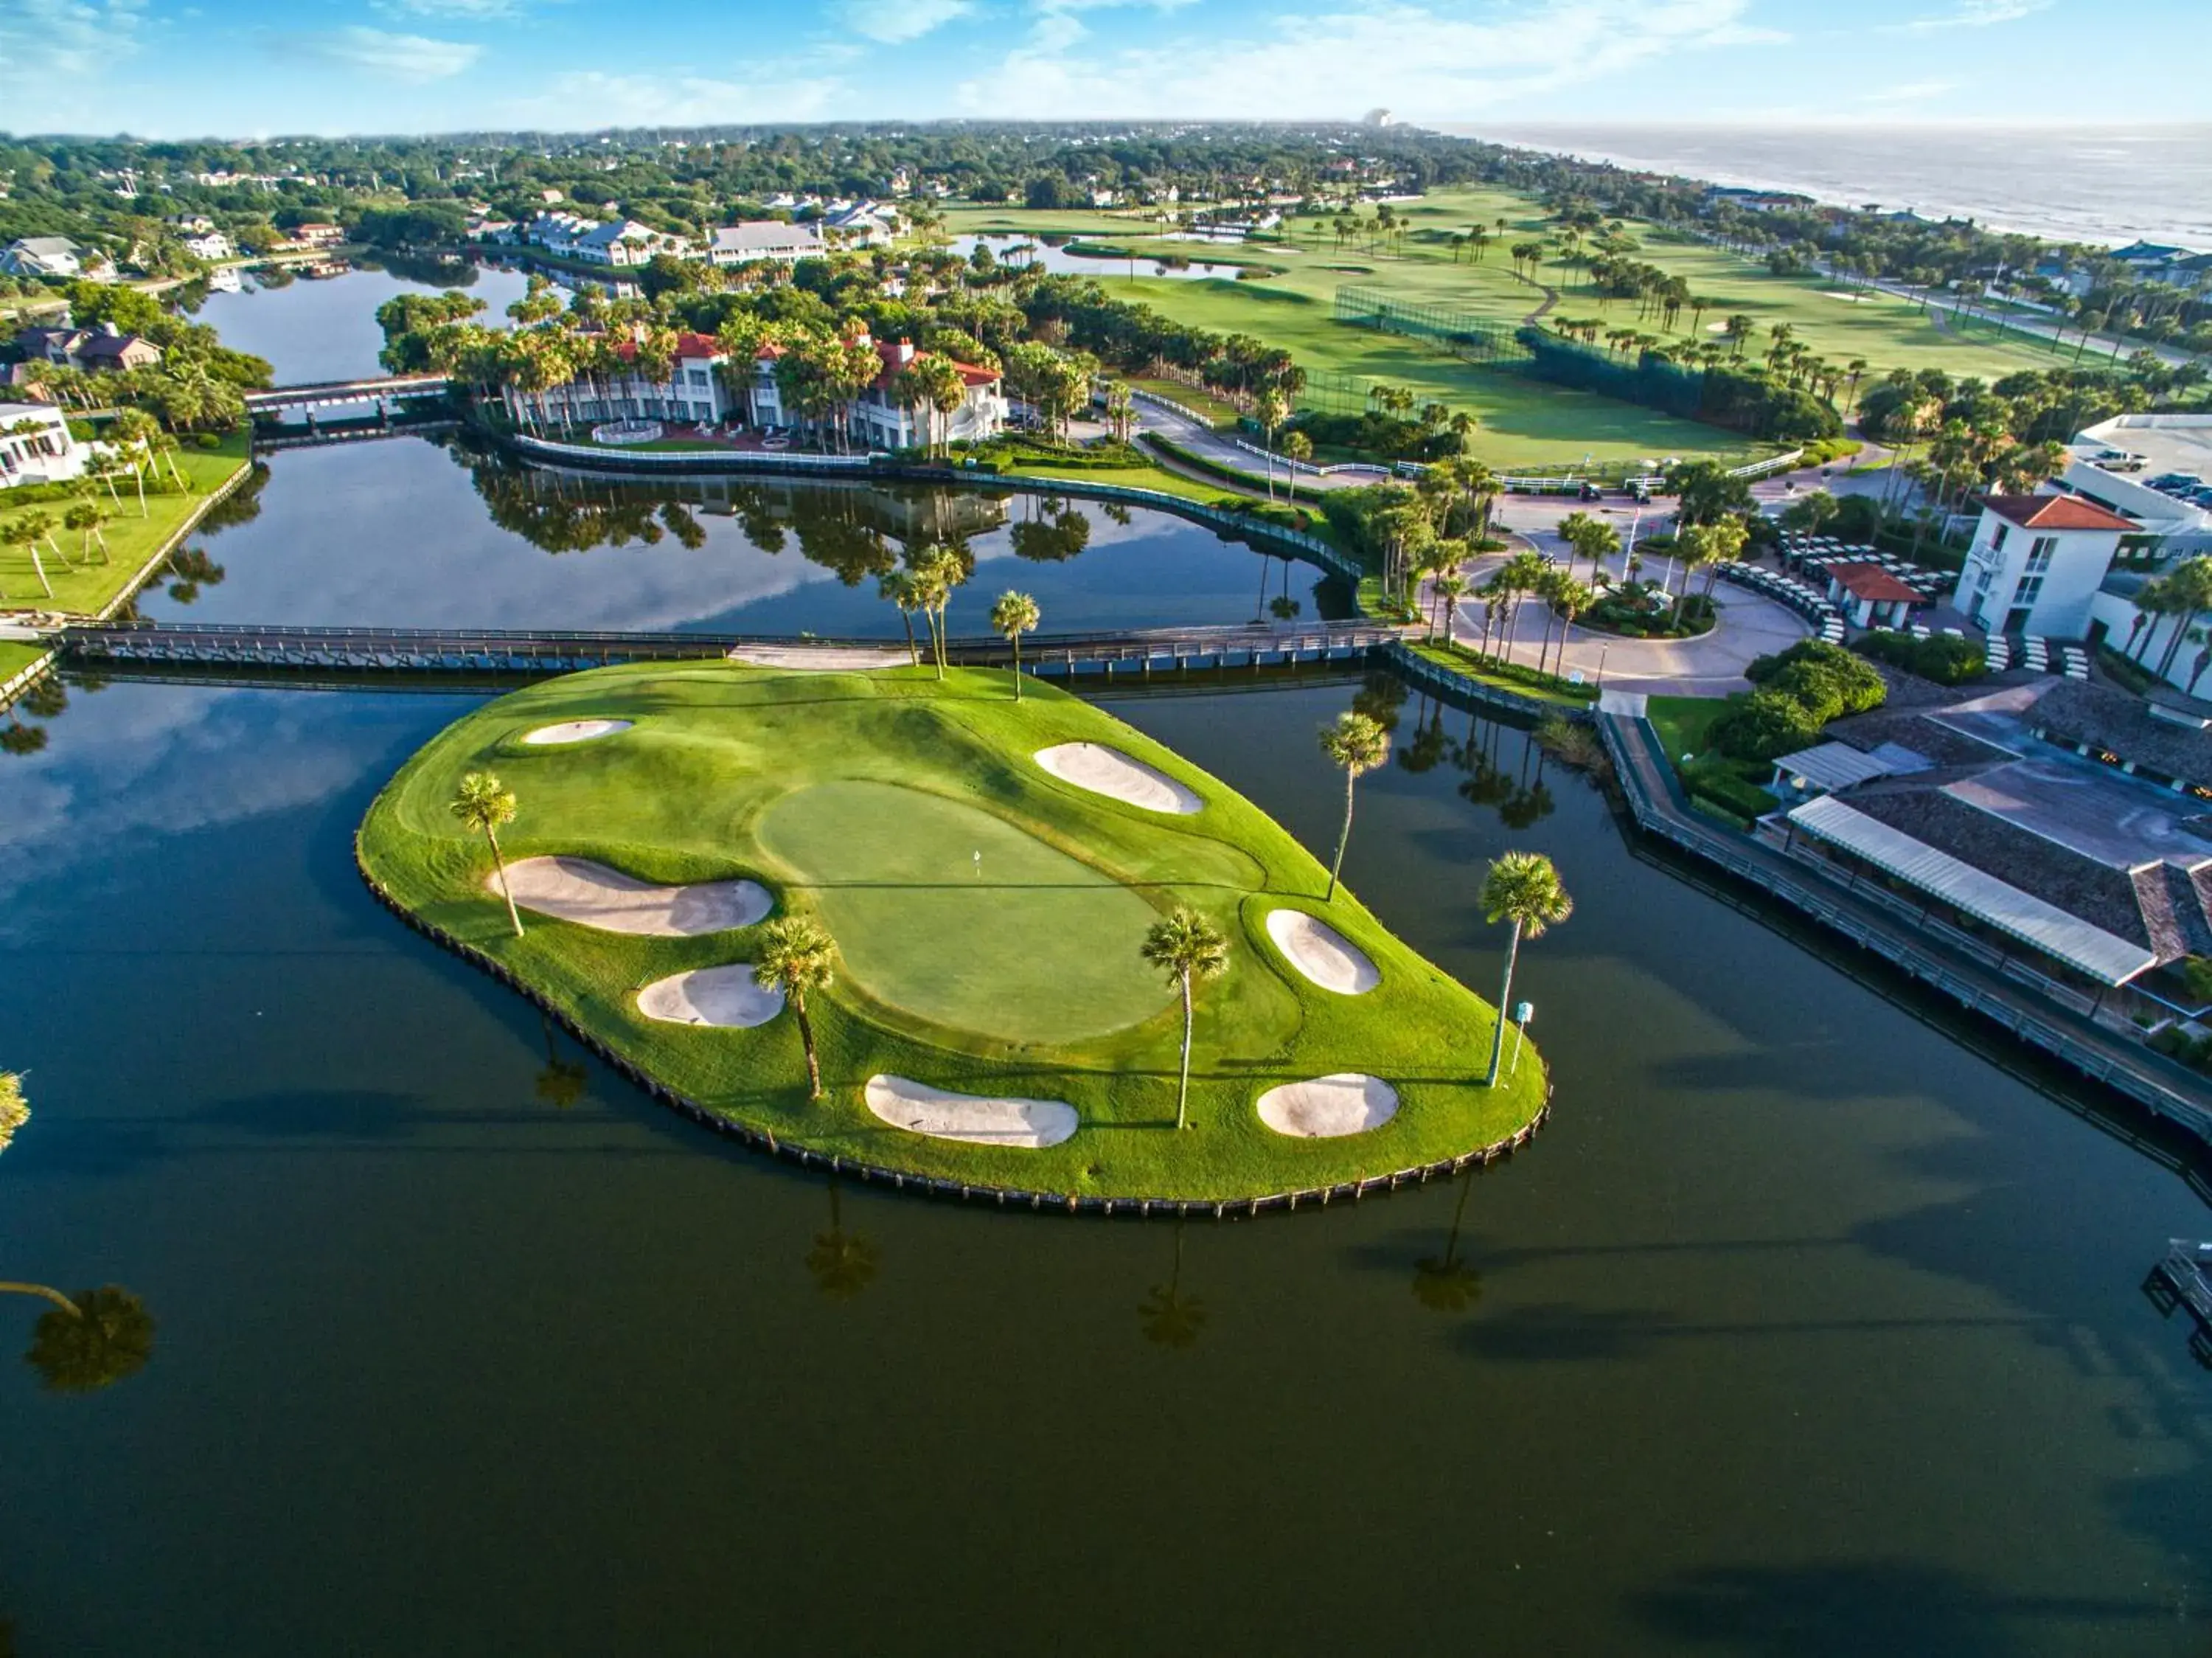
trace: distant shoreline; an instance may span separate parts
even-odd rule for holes
[[[2212,250],[2212,124],[2201,123],[2049,129],[2012,124],[1905,124],[1878,128],[1808,124],[1782,127],[1702,123],[1434,123],[1430,130],[1451,136],[1723,186],[1790,192],[1832,206],[1911,210],[1934,220],[1971,218],[1980,229],[2105,250],[2142,239],[2201,251]],[[1906,172],[1928,164],[1911,151],[1909,140],[1950,140],[1958,162],[1909,180]],[[2038,153],[2070,145],[2087,151],[2070,169]],[[2012,177],[2033,201],[1997,199]],[[2113,189],[2113,174],[2134,186],[2124,198]],[[2017,155],[1990,154],[1997,140]]]

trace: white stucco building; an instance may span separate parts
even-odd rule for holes
[[[82,474],[89,449],[70,434],[64,415],[46,403],[0,403],[0,488],[70,480]]]
[[[1955,607],[1989,632],[2077,639],[2087,637],[2093,602],[2124,537],[2141,533],[2140,524],[2089,501],[2069,495],[1987,496],[1952,600]]]
[[[714,229],[706,249],[708,260],[717,266],[733,266],[763,259],[791,264],[802,259],[823,257],[829,251],[819,226],[771,220],[745,222]]]

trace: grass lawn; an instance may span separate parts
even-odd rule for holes
[[[1463,643],[1455,648],[1410,639],[1406,642],[1413,654],[1468,679],[1527,698],[1566,709],[1589,709],[1600,695],[1594,685],[1571,690],[1531,682],[1482,664]]]
[[[46,653],[48,647],[27,643],[0,642],[0,684],[3,684]]]
[[[1082,700],[1036,680],[1018,706],[1001,672],[803,674],[732,667],[642,665],[578,674],[525,689],[462,719],[412,758],[371,807],[359,841],[364,865],[399,901],[454,937],[508,965],[576,1021],[709,1109],[819,1150],[959,1180],[1086,1195],[1221,1199],[1310,1186],[1444,1159],[1511,1135],[1542,1106],[1544,1066],[1533,1055],[1498,1089],[1479,1086],[1490,1009],[1395,939],[1346,890],[1325,905],[1326,871],[1287,832],[1219,782]],[[751,959],[751,929],[686,939],[631,936],[537,917],[518,941],[486,881],[489,854],[446,809],[459,777],[490,768],[517,792],[520,814],[502,838],[507,855],[578,854],[659,882],[748,876],[768,885],[782,911],[815,914],[839,941],[837,983],[813,1004],[828,1097],[809,1102],[796,1023],[787,1012],[752,1030],[667,1025],[639,1014],[635,991],[671,972]],[[865,1107],[863,1084],[882,1072],[955,1091],[1066,1100],[1082,1125],[1062,1145],[1038,1150],[934,1139],[883,1123]],[[1199,989],[1189,1132],[1173,1129],[1180,1010],[1173,989],[1138,954],[1151,921],[1180,905],[1204,912],[1230,940],[1230,971]],[[1253,1102],[1266,1088],[1340,1071],[1371,1072],[1398,1089],[1399,1112],[1378,1129],[1337,1138],[1286,1138],[1260,1123]],[[1030,758],[1044,746],[1077,741],[1105,743],[1169,774],[1206,802],[1191,816],[1158,814],[1057,781]],[[1358,997],[1322,991],[1285,961],[1264,923],[1281,906],[1322,916],[1380,969],[1381,985]],[[634,728],[573,747],[530,747],[520,735],[546,722],[628,717]]]
[[[133,488],[124,479],[116,484],[120,503],[98,497],[108,515],[102,527],[109,555],[103,563],[95,544],[88,559],[77,562],[81,536],[62,527],[59,520],[70,503],[58,501],[13,508],[0,503],[0,523],[41,512],[53,521],[54,542],[65,556],[57,558],[51,546],[40,549],[53,594],[49,598],[40,589],[28,552],[14,546],[0,546],[0,591],[8,605],[94,615],[120,594],[162,544],[204,504],[210,492],[248,465],[246,433],[226,434],[220,449],[206,452],[187,445],[178,455],[179,465],[192,483],[192,493],[148,494],[143,518]]]
[[[1204,387],[1190,387],[1178,381],[1158,376],[1120,375],[1121,379],[1135,389],[1146,391],[1180,404],[1219,427],[1231,426],[1238,420],[1240,411],[1232,404]]]
[[[1645,714],[1692,802],[1741,825],[1773,808],[1774,801],[1764,788],[1774,773],[1771,762],[1735,759],[1709,747],[1710,728],[1739,698],[1650,697]]]

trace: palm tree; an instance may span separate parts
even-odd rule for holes
[[[912,627],[912,613],[923,607],[921,592],[912,570],[895,570],[878,576],[878,594],[891,601],[900,612],[909,648],[910,665],[918,667],[920,664],[919,649]]]
[[[1326,902],[1332,902],[1352,823],[1354,788],[1358,777],[1386,763],[1389,754],[1389,734],[1381,723],[1365,714],[1347,711],[1320,733],[1320,746],[1331,762],[1343,769],[1346,777],[1344,819],[1332,864]]]
[[[40,1373],[47,1391],[77,1394],[100,1390],[138,1373],[151,1358],[155,1323],[138,1297],[114,1284],[82,1291],[73,1297],[40,1285],[0,1283],[0,1291],[32,1294],[58,1304],[39,1319],[25,1362]]]
[[[516,937],[523,936],[524,930],[509,885],[495,830],[514,820],[518,808],[517,797],[493,773],[471,772],[464,777],[448,808],[468,829],[483,833],[489,848]]]
[[[769,922],[762,930],[762,948],[753,970],[758,984],[781,991],[790,1003],[801,1034],[810,1079],[810,1099],[823,1098],[817,1049],[805,1001],[809,991],[825,991],[833,984],[836,947],[828,932],[811,918],[788,915]]]
[[[1289,399],[1279,388],[1271,387],[1261,393],[1256,402],[1255,414],[1261,430],[1267,463],[1267,479],[1269,498],[1273,501],[1274,493],[1274,434],[1289,417],[1291,411]]]
[[[22,1089],[21,1074],[13,1072],[0,1072],[0,1152],[3,1152],[11,1143],[15,1133],[27,1122],[30,1113]]]
[[[70,506],[64,514],[63,521],[64,527],[78,532],[80,535],[80,559],[88,564],[90,547],[96,538],[102,549],[104,564],[109,562],[104,534],[100,532],[104,515],[95,503],[88,499],[80,499]]]
[[[37,550],[39,529],[34,521],[40,515],[35,513],[27,513],[0,526],[0,545],[22,548],[27,552],[35,574],[46,596],[52,598],[52,591]]]
[[[1182,908],[1151,926],[1140,951],[1145,960],[1164,969],[1180,991],[1183,1015],[1176,1120],[1177,1130],[1188,1128],[1187,1099],[1194,1023],[1193,979],[1218,978],[1228,966],[1228,942],[1209,920],[1191,909]]]
[[[1532,940],[1571,915],[1572,903],[1551,859],[1542,854],[1510,850],[1491,863],[1481,887],[1481,903],[1489,923],[1510,922],[1511,931],[1494,1026],[1493,1044],[1485,1086],[1494,1086],[1503,1055],[1503,1033],[1511,1004],[1511,988],[1519,946],[1524,936]]]
[[[1454,643],[1454,626],[1457,605],[1468,591],[1471,585],[1470,578],[1456,569],[1451,569],[1437,576],[1431,587],[1442,612],[1444,644],[1449,647]],[[1433,640],[1436,630],[1432,621],[1430,637]]]
[[[1289,501],[1295,505],[1298,464],[1310,461],[1313,453],[1311,439],[1304,432],[1292,430],[1282,439],[1281,452],[1289,464],[1286,467],[1286,490]]]
[[[1022,677],[1019,639],[1023,633],[1034,631],[1040,622],[1040,610],[1033,596],[1012,589],[1000,595],[990,613],[994,631],[1008,639],[1012,649],[1015,701],[1022,701]]]

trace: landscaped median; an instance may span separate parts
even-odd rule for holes
[[[1544,1112],[1548,1081],[1533,1047],[1493,1088],[1483,1084],[1492,1010],[1382,928],[1292,837],[1225,785],[1097,709],[1048,686],[988,671],[799,673],[720,665],[612,667],[533,686],[465,717],[414,757],[374,802],[357,841],[362,869],[383,896],[427,930],[500,969],[613,1057],[708,1116],[759,1137],[884,1173],[1070,1203],[1231,1204],[1449,1165],[1521,1138]],[[811,1100],[796,1011],[751,981],[779,917],[817,921],[835,940],[834,981],[805,1001],[820,1055],[824,1097]],[[1188,910],[1227,940],[1226,972],[1196,980],[1188,1130],[1176,1128],[1182,1009],[1177,987],[1142,953],[1155,923]],[[486,844],[448,809],[465,774],[495,772],[520,808],[500,840],[526,931],[514,936]]]

